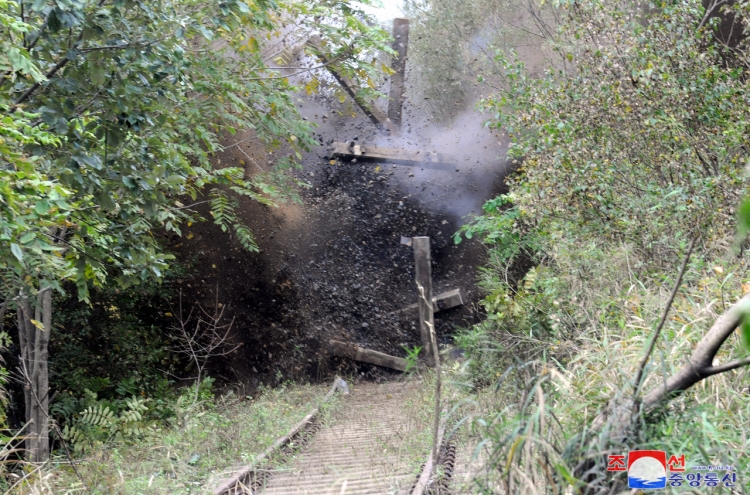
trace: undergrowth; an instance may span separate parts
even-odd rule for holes
[[[710,377],[672,401],[657,415],[641,416],[639,434],[620,442],[607,436],[610,431],[588,432],[592,420],[616,397],[631,394],[638,364],[678,274],[659,268],[624,244],[618,246],[597,240],[569,242],[559,238],[545,246],[545,254],[536,253],[539,263],[516,281],[504,277],[514,257],[500,254],[491,243],[490,264],[482,274],[482,284],[488,295],[483,302],[488,314],[487,321],[461,331],[456,342],[471,358],[467,368],[468,377],[477,388],[478,419],[472,423],[471,435],[480,447],[476,454],[482,458],[482,473],[474,479],[474,493],[551,493],[581,485],[573,473],[585,465],[598,486],[614,486],[617,477],[626,485],[625,474],[606,472],[607,455],[639,449],[665,450],[668,456],[685,454],[688,467],[710,465],[733,465],[741,478],[749,469],[750,440],[745,432],[750,410],[747,367]],[[659,386],[680,367],[723,310],[750,291],[750,266],[746,255],[737,255],[732,237],[701,246],[702,255],[691,259],[646,373],[645,392]],[[716,356],[719,363],[747,355],[739,329]],[[686,493],[687,481],[681,487],[668,488]]]
[[[75,468],[64,455],[58,455],[53,460],[54,469],[38,471],[14,492],[24,494],[67,494],[80,493],[103,494],[187,494],[208,493],[238,468],[250,462],[309,413],[329,389],[328,385],[294,385],[288,384],[275,389],[263,388],[253,397],[240,397],[231,393],[215,399],[207,392],[202,393],[200,402],[193,403],[193,391],[187,387],[173,405],[176,414],[174,424],[166,428],[155,428],[145,433],[137,443],[128,443],[113,437],[86,450],[84,455],[75,456]],[[321,403],[321,420],[325,421],[338,402],[335,394],[329,402]]]

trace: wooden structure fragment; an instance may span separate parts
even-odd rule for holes
[[[393,59],[391,68],[395,71],[392,75],[390,81],[390,86],[388,112],[388,117],[395,126],[400,129],[402,121],[402,108],[404,99],[403,95],[405,78],[409,30],[409,20],[401,18],[394,19],[393,34],[394,41],[391,48],[398,53]]]
[[[434,361],[433,346],[434,322],[431,271],[431,263],[430,238],[425,236],[412,237],[412,244],[415,262],[415,280],[417,288],[419,315],[419,323],[421,343],[429,359]]]
[[[426,152],[418,150],[404,150],[400,149],[383,147],[367,146],[353,142],[348,143],[336,142],[333,145],[333,157],[349,160],[354,159],[358,159],[358,161],[378,161],[383,162],[429,164],[448,164],[455,163],[455,159],[452,156],[441,153],[433,152]]]
[[[433,296],[433,310],[436,314],[441,311],[457,307],[465,304],[465,298],[463,292],[460,288],[440,293],[440,294]],[[418,304],[412,304],[390,314],[404,313],[418,310]]]
[[[347,358],[362,362],[390,368],[400,371],[406,371],[406,359],[391,356],[380,352],[367,349],[351,344],[331,339],[330,343],[333,354],[338,356]]]

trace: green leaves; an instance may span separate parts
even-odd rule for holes
[[[10,249],[12,253],[19,262],[23,262],[23,253],[19,245],[15,243],[11,243],[10,245]]]
[[[735,102],[748,100],[747,86],[736,78],[735,70],[727,65],[721,50],[703,34],[694,37],[691,27],[701,21],[689,1],[669,5],[670,17],[653,16],[645,26],[629,20],[626,4],[585,2],[579,8],[567,11],[558,34],[552,41],[561,58],[574,63],[565,74],[550,70],[539,77],[531,77],[513,52],[499,54],[497,60],[508,88],[482,100],[481,107],[496,116],[491,127],[507,130],[511,137],[510,155],[523,160],[523,172],[510,179],[515,202],[529,217],[550,226],[562,217],[575,235],[622,241],[636,245],[640,250],[668,249],[675,238],[690,237],[696,229],[717,240],[734,221],[734,205],[739,204],[742,186],[748,182],[741,169],[745,149],[750,143],[750,109]]]
[[[742,337],[742,342],[746,350],[750,352],[750,317],[748,317],[748,314],[745,314],[743,318],[740,326],[740,330]]]
[[[738,210],[738,237],[740,242],[744,241],[750,231],[750,197],[745,197],[742,201]]]
[[[188,196],[195,199],[209,186],[214,220],[227,233],[232,232],[247,250],[259,249],[251,232],[238,218],[239,197],[243,196],[270,205],[283,198],[294,198],[295,183],[286,173],[315,142],[311,124],[300,117],[295,102],[296,89],[258,56],[289,21],[305,32],[319,31],[324,42],[354,79],[374,78],[376,68],[366,56],[386,48],[389,34],[362,21],[365,17],[347,1],[323,4],[309,0],[253,3],[231,0],[218,3],[189,1],[93,2],[83,0],[25,1],[23,14],[17,0],[0,0],[0,24],[7,34],[0,50],[0,115],[0,280],[4,294],[41,281],[74,280],[83,299],[87,297],[89,285],[97,285],[114,276],[125,287],[162,274],[169,257],[155,241],[153,230],[162,228],[178,233],[180,224],[197,218],[175,198]],[[213,170],[212,156],[223,149],[219,136],[252,129],[268,147],[291,146],[290,159],[280,160],[275,170],[246,179],[241,168]]]

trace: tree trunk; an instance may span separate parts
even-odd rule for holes
[[[51,329],[52,309],[52,294],[50,289],[43,289],[38,292],[32,309],[32,303],[29,296],[20,296],[17,307],[17,322],[21,352],[20,363],[20,372],[24,379],[24,392],[26,419],[26,455],[30,462],[46,462],[49,458],[49,425],[48,408],[49,404],[48,347]]]

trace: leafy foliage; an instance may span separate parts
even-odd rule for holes
[[[16,305],[30,303],[40,291],[63,290],[65,282],[74,282],[79,299],[91,301],[90,289],[114,281],[124,289],[161,277],[173,256],[163,251],[154,233],[163,230],[180,234],[180,224],[200,219],[193,211],[200,195],[208,193],[217,223],[226,231],[232,229],[246,249],[258,250],[251,231],[238,220],[236,195],[245,195],[269,205],[294,193],[286,172],[295,162],[281,159],[273,170],[248,177],[237,167],[215,169],[209,157],[224,149],[220,141],[240,129],[251,131],[270,147],[286,146],[299,161],[302,151],[316,145],[310,124],[299,116],[294,95],[299,89],[267,63],[266,42],[299,25],[308,36],[316,33],[341,69],[357,79],[376,73],[377,66],[363,60],[368,53],[383,48],[388,34],[367,24],[364,14],[347,1],[327,2],[273,0],[205,2],[201,0],[0,0],[0,26],[3,32],[0,59],[0,253],[0,300]],[[46,387],[47,359],[33,366],[32,385],[25,387],[27,410],[38,388]],[[46,356],[47,332],[44,339],[29,338],[25,356]],[[29,441],[30,456],[46,462],[46,442]],[[30,439],[46,438],[46,431],[31,431]],[[36,419],[29,428],[47,428]],[[39,404],[40,414],[46,415],[46,401]]]
[[[50,345],[50,353],[55,357],[50,366],[50,384],[61,393],[80,397],[88,390],[94,392],[102,399],[117,400],[135,395],[149,397],[158,402],[167,401],[173,393],[164,373],[179,373],[179,362],[169,351],[169,336],[165,333],[171,319],[168,300],[174,293],[175,280],[185,274],[184,268],[174,267],[165,273],[166,281],[161,284],[151,281],[124,291],[110,284],[92,291],[90,304],[79,303],[74,295],[56,297],[55,304],[57,317]],[[162,418],[172,415],[167,408],[157,414]]]
[[[606,455],[643,447],[686,452],[690,464],[743,464],[749,445],[734,417],[748,413],[747,400],[712,401],[713,393],[735,395],[737,384],[747,376],[747,368],[712,377],[652,416],[638,416],[639,427],[627,438],[611,435],[617,424],[591,430],[593,419],[616,398],[631,396],[639,358],[661,314],[688,240],[698,237],[700,254],[692,257],[646,373],[645,389],[654,389],[678,369],[723,309],[750,290],[746,253],[734,240],[738,206],[742,241],[747,233],[747,206],[740,206],[748,185],[745,151],[750,143],[748,106],[747,70],[749,53],[746,38],[730,48],[715,36],[721,19],[691,0],[654,4],[647,11],[629,2],[591,0],[573,3],[557,2],[561,28],[549,41],[559,57],[541,76],[531,75],[514,51],[496,50],[496,61],[504,83],[481,103],[491,127],[506,130],[511,138],[510,154],[519,166],[509,178],[510,193],[486,204],[485,215],[463,229],[457,237],[479,235],[489,248],[490,260],[481,276],[487,320],[463,332],[458,340],[473,359],[469,368],[476,386],[494,385],[495,405],[478,424],[488,460],[488,473],[475,488],[483,493],[514,492],[531,483],[530,492],[555,493],[571,487],[583,493],[609,493],[623,486],[625,478],[606,472]],[[726,343],[719,362],[744,356],[739,335]],[[739,1],[730,7],[746,27],[749,4]],[[692,440],[697,436],[707,441],[700,446]]]
[[[704,15],[689,2],[660,5],[660,15],[644,26],[639,24],[637,11],[630,4],[589,2],[576,7],[561,5],[569,14],[554,47],[567,63],[563,68],[550,68],[542,78],[531,78],[514,55],[497,54],[509,88],[483,100],[482,107],[492,113],[493,127],[505,128],[512,137],[511,155],[524,161],[513,183],[512,201],[535,220],[576,226],[585,234],[631,243],[641,249],[659,252],[673,249],[675,239],[685,239],[693,231],[719,235],[734,224],[734,212],[747,181],[743,172],[750,120],[747,106],[733,104],[748,97],[742,69],[725,64],[727,48],[714,42],[712,28],[695,29]]]
[[[298,116],[293,95],[297,88],[265,63],[262,44],[290,25],[318,32],[341,65],[353,75],[374,73],[375,68],[357,57],[384,45],[387,34],[366,24],[362,13],[345,2],[264,2],[134,1],[96,2],[92,0],[38,1],[2,1],[2,22],[8,33],[3,45],[16,49],[5,51],[0,63],[5,69],[0,86],[0,104],[4,110],[2,133],[12,138],[3,142],[4,201],[2,207],[13,209],[4,214],[2,272],[6,295],[17,288],[19,279],[33,286],[36,279],[53,286],[61,279],[75,279],[81,297],[88,297],[88,283],[100,284],[108,276],[116,276],[123,287],[160,275],[170,257],[153,241],[152,230],[158,227],[179,233],[179,224],[194,218],[178,197],[196,198],[206,186],[224,184],[230,191],[270,203],[288,193],[281,179],[290,162],[284,160],[275,171],[247,178],[237,168],[213,170],[209,157],[221,148],[220,137],[241,128],[251,129],[271,146],[288,146],[296,156],[313,145],[310,125]],[[249,229],[234,221],[221,226],[235,231],[246,248],[257,249]],[[230,213],[232,202],[222,204],[221,221]],[[9,187],[27,183],[28,190]]]
[[[61,432],[63,440],[73,445],[75,451],[80,454],[89,449],[97,447],[103,443],[111,441],[126,442],[136,442],[154,434],[156,430],[153,421],[146,421],[144,415],[148,410],[145,399],[141,399],[134,397],[120,401],[113,407],[97,400],[97,395],[89,391],[85,397],[77,401],[62,401],[51,408],[52,413],[66,417],[66,423]],[[86,406],[79,412],[71,415],[70,410]]]

